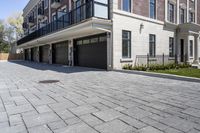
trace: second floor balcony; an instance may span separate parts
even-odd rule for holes
[[[35,17],[31,16],[28,18],[28,22],[29,26],[33,26],[34,24],[34,18]]]
[[[55,8],[55,9],[61,6],[61,0],[51,0],[51,8]]]
[[[43,7],[39,7],[38,10],[38,18],[41,19],[44,17],[44,8]]]
[[[67,13],[63,13],[63,15],[59,17],[57,15],[57,19],[53,21],[45,26],[22,38],[16,43],[19,45],[20,45],[28,42],[48,35],[54,33],[58,31],[64,30],[88,21],[92,19],[90,18],[95,18],[99,20],[109,20],[109,0],[100,0],[105,2],[100,3],[99,0],[89,0],[89,1],[74,9]]]

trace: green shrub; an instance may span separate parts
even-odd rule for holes
[[[145,65],[138,66],[134,66],[130,64],[125,64],[123,67],[123,69],[130,70],[145,71],[152,71],[163,70],[178,69],[183,68],[187,68],[192,67],[188,64],[165,64],[167,65],[153,64],[149,65],[149,67],[148,67]]]

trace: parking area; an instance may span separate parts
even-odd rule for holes
[[[87,133],[200,133],[200,83],[196,82],[192,82],[163,78],[116,72],[110,71],[110,72],[87,68],[75,67],[69,67],[20,61],[18,62],[0,62],[0,133]]]

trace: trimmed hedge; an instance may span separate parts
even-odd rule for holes
[[[172,64],[160,65],[158,64],[150,65],[148,68],[147,65],[135,66],[134,66],[130,64],[125,64],[123,67],[123,69],[130,70],[145,71],[151,71],[164,70],[177,69],[184,68],[188,68],[192,66],[188,64]]]

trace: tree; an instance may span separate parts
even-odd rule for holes
[[[4,27],[3,22],[4,21],[0,20],[0,44],[3,40],[4,32]]]
[[[21,13],[16,13],[12,15],[13,16],[8,17],[7,21],[10,27],[13,28],[13,29],[15,33],[16,40],[21,37],[22,37],[23,33],[23,27],[22,26],[23,22],[23,18]]]
[[[11,46],[10,52],[13,53],[15,53],[20,50],[17,50],[17,43],[16,45],[17,40],[23,36],[23,28],[22,26],[23,22],[23,18],[21,13],[16,13],[11,16],[7,18],[7,24],[5,32],[6,36],[6,40],[8,41],[10,46]]]

